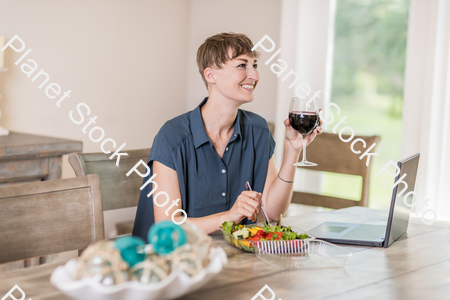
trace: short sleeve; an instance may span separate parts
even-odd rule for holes
[[[169,143],[165,135],[165,130],[162,128],[155,138],[152,147],[148,162],[149,166],[152,161],[157,161],[174,170],[175,170],[175,164],[172,155],[172,148]]]

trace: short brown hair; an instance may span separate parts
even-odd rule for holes
[[[226,62],[235,58],[241,55],[246,54],[254,58],[259,57],[259,52],[250,50],[253,48],[253,42],[244,34],[240,34],[231,32],[229,33],[220,33],[207,38],[203,44],[199,48],[197,52],[197,62],[199,71],[207,88],[208,84],[204,76],[204,70],[209,67],[215,67],[220,69]],[[232,57],[229,57],[228,52],[230,48],[232,51]]]

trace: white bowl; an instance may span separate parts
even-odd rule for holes
[[[52,274],[50,279],[51,283],[65,294],[75,299],[118,300],[126,299],[141,300],[166,299],[174,299],[198,289],[205,285],[211,279],[221,271],[223,267],[227,262],[227,256],[225,252],[222,248],[211,248],[209,256],[210,260],[210,264],[199,273],[192,277],[180,270],[175,270],[166,278],[158,283],[144,284],[133,281],[128,281],[117,285],[105,286],[97,281],[90,278],[79,280],[73,280],[78,263],[77,259],[69,260],[66,264],[55,269]]]

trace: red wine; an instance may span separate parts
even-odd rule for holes
[[[306,135],[310,133],[318,126],[319,122],[319,116],[317,113],[313,112],[312,112],[293,111],[289,113],[289,117],[290,125],[296,130],[303,135]]]

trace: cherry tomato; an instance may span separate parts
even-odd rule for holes
[[[250,238],[248,238],[248,240],[255,241],[259,241],[262,237],[263,236],[256,235]]]
[[[282,233],[280,232],[270,232],[264,237],[268,240],[281,240],[282,236]]]
[[[258,230],[255,235],[255,236],[259,236],[264,237],[266,234],[264,230]]]

